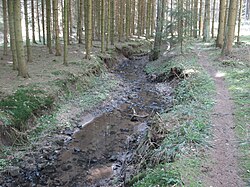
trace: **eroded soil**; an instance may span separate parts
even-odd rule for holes
[[[171,87],[166,83],[162,83],[161,88],[158,88],[159,84],[148,82],[146,74],[142,71],[148,60],[148,56],[144,56],[138,60],[133,61],[127,60],[122,62],[114,71],[114,75],[122,82],[124,89],[122,95],[111,108],[109,104],[103,107],[102,112],[93,111],[80,117],[76,122],[78,127],[76,130],[66,129],[59,135],[55,136],[56,138],[41,147],[37,147],[26,155],[17,165],[17,167],[10,167],[0,179],[0,186],[73,186],[120,186],[124,185],[126,181],[130,179],[134,169],[133,166],[126,167],[128,162],[133,156],[133,151],[148,127],[148,120],[157,112],[159,112],[171,106]]]

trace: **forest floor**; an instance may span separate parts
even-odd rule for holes
[[[83,45],[77,45],[71,46],[69,57],[70,61],[68,68],[62,65],[62,57],[56,57],[49,54],[46,47],[34,47],[33,61],[29,65],[30,79],[23,79],[16,76],[16,72],[11,70],[11,56],[4,56],[0,61],[0,99],[5,99],[16,90],[30,88],[24,92],[40,89],[45,91],[45,97],[52,95],[57,104],[53,103],[48,112],[35,112],[24,130],[29,133],[27,140],[31,143],[27,146],[1,147],[0,169],[7,166],[0,177],[0,186],[16,185],[55,186],[136,186],[141,187],[158,185],[162,186],[183,185],[188,186],[241,187],[250,185],[249,126],[249,81],[250,53],[249,44],[244,43],[234,48],[232,56],[221,58],[218,50],[210,43],[205,44],[198,41],[187,42],[183,55],[177,46],[169,51],[163,51],[161,58],[153,63],[148,62],[147,52],[150,46],[145,47],[143,43],[137,41],[115,46],[118,50],[123,49],[124,54],[117,54],[113,48],[108,55],[97,54],[100,47],[95,48],[96,53],[91,61],[83,60]],[[169,79],[172,71],[176,67],[186,72],[184,77],[176,77]],[[1,120],[8,125],[8,118],[0,111],[0,128]],[[146,166],[156,166],[156,168],[144,170]],[[0,143],[5,143],[1,137]],[[132,46],[133,52],[129,51]]]

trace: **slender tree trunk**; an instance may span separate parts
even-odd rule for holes
[[[55,56],[61,56],[60,42],[59,33],[58,15],[58,0],[53,0],[53,15],[54,21],[53,19],[54,25],[53,23],[55,30],[55,35],[56,47],[55,45],[56,51]]]
[[[203,12],[202,13],[203,6],[203,2],[202,1],[204,0],[200,0],[199,15],[199,35],[201,38],[203,27],[202,28],[203,25],[202,19],[203,20],[202,14]]]
[[[68,15],[67,15],[68,13],[68,0],[65,0],[64,1],[64,22],[63,20],[64,24],[63,23],[64,27],[63,31],[64,43],[64,59],[63,64],[66,66],[68,66],[68,59],[67,61],[68,53],[68,40],[67,42],[68,38]],[[69,0],[70,2],[72,0]]]
[[[15,2],[8,0],[10,1],[6,1],[8,2],[8,7],[9,23],[10,39],[10,45],[12,53],[13,69],[14,70],[18,70],[18,64],[16,48],[15,34],[14,25],[14,12],[13,5],[14,7],[13,3]]]
[[[131,6],[132,10],[131,25],[131,31],[134,36],[135,34],[135,18],[136,14],[135,16],[136,8],[136,0],[131,0],[131,2],[132,8]]]
[[[32,19],[32,37],[33,43],[36,43],[35,34],[35,22],[34,7],[34,0],[31,0],[31,5]]]
[[[36,3],[37,19],[38,32],[39,36],[39,42],[41,42],[41,36],[40,25],[40,21],[39,8],[39,0],[37,0]]]
[[[194,13],[194,0],[191,0],[190,5],[190,10],[191,16],[190,18],[191,22],[190,20],[190,25],[189,34],[191,38],[193,35],[193,27]]]
[[[170,27],[171,37],[173,40],[174,36],[174,32],[173,21],[173,13],[172,15],[173,9],[173,0],[171,0],[170,5],[170,9],[171,13],[170,18],[171,26]]]
[[[151,11],[151,37],[155,36],[154,35],[155,27],[155,0],[151,0],[152,5],[151,6],[152,10]]]
[[[130,4],[130,0],[126,0],[126,40],[128,40],[130,35],[130,28],[131,24],[130,21],[131,11]]]
[[[197,25],[198,19],[198,0],[194,0],[194,21],[193,19],[194,25],[193,23],[194,27],[193,32],[193,37],[196,38],[198,37],[197,31],[198,31]]]
[[[15,32],[16,48],[18,63],[18,75],[23,77],[24,78],[28,78],[29,76],[27,68],[27,64],[25,60],[25,57],[23,45],[22,35],[21,18],[21,5],[20,0],[16,0],[14,3],[14,19],[15,17],[14,24]]]
[[[114,45],[114,41],[115,29],[115,16],[114,18],[115,14],[115,4],[114,0],[111,0],[111,24],[110,22],[111,26],[110,30],[111,28],[110,39],[111,45]]]
[[[45,18],[44,20],[45,17],[44,8],[45,10],[44,6],[45,8],[44,4],[44,0],[41,0],[42,8],[42,23],[43,37],[43,45],[45,45]]]
[[[203,41],[205,42],[209,41],[210,37],[210,0],[205,0],[205,11],[204,26],[204,32]]]
[[[98,41],[100,41],[101,37],[101,20],[100,22],[101,18],[101,0],[95,0],[95,6],[96,4],[95,9],[96,9],[95,14],[96,26],[96,30],[95,34],[97,38]]]
[[[104,53],[105,51],[104,44],[105,46],[105,0],[101,0],[101,52]]]
[[[29,26],[28,13],[28,9],[27,0],[24,0],[24,11],[25,19],[26,35],[26,40],[27,56],[27,61],[30,62],[32,61],[31,52],[30,42],[29,33]]]
[[[142,33],[141,31],[142,29],[141,14],[142,9],[141,4],[141,0],[138,0],[137,8],[138,12],[137,27],[137,34],[139,39]]]
[[[82,43],[82,27],[83,23],[82,25],[83,21],[83,0],[79,0],[79,4],[78,19],[78,43]]]
[[[225,46],[223,49],[222,54],[229,55],[231,53],[234,39],[235,33],[235,29],[237,14],[237,0],[230,0],[229,11],[228,19],[227,24],[227,35],[226,39]]]
[[[118,32],[119,36],[119,40],[120,42],[124,34],[124,7],[125,9],[124,4],[124,0],[120,0],[120,12],[119,19],[120,17],[119,26],[119,34]]]
[[[220,0],[220,4],[219,17],[219,22],[218,31],[216,43],[216,46],[222,48],[224,41],[225,25],[226,8],[226,1],[224,0]]]
[[[150,31],[151,19],[151,12],[152,8],[151,7],[152,3],[151,0],[148,0],[147,3],[147,15],[146,20],[147,18],[146,27],[146,39],[149,39],[150,35]]]
[[[108,0],[108,5],[107,10],[108,8],[107,12],[108,10],[107,14],[108,12],[107,18],[108,16],[107,30],[106,45],[106,50],[108,50],[109,46],[110,39],[111,25],[111,0]]]
[[[240,0],[239,1],[239,6],[238,21],[238,25],[237,38],[237,42],[239,45],[240,41],[240,31],[241,23],[242,9],[242,2],[244,1]]]
[[[47,25],[46,23],[47,31],[47,46],[49,49],[49,53],[51,54],[53,53],[52,48],[51,33],[51,2],[50,0],[46,0],[46,19]]]
[[[87,21],[86,22],[87,27],[86,29],[85,27],[85,32],[86,30],[87,29],[87,37],[86,37],[87,39],[85,43],[86,49],[86,57],[84,58],[89,59],[90,59],[91,44],[92,38],[92,7],[93,9],[92,4],[92,0],[86,0],[87,3],[86,6]]]
[[[66,4],[68,7],[68,15],[67,19],[69,27],[68,30],[68,43],[69,45],[72,37],[73,32],[72,28],[74,27],[72,27],[73,23],[72,20],[73,22],[72,17],[72,1],[70,0],[69,1],[67,0]],[[64,23],[65,25],[65,20]],[[65,2],[64,3],[65,5]]]
[[[213,12],[212,17],[212,26],[211,30],[212,38],[214,38],[214,26],[215,22],[214,24],[215,20],[215,14],[216,4],[216,0],[213,0],[213,10],[212,14]]]
[[[3,15],[4,27],[4,49],[3,54],[6,55],[7,55],[7,51],[8,39],[8,28],[7,24],[8,26],[7,21],[7,5],[6,0],[2,0]]]

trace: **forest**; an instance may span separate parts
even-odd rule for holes
[[[0,186],[84,186],[88,187],[107,186],[121,187],[134,186],[139,187],[162,186],[195,186],[242,187],[250,185],[250,128],[249,124],[250,100],[250,0],[23,0],[0,0],[0,174]]]

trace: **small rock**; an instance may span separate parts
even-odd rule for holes
[[[65,129],[64,134],[70,136],[72,136],[74,132],[73,131],[69,129]]]
[[[117,156],[116,155],[112,155],[109,159],[109,161],[113,162],[117,160]]]

